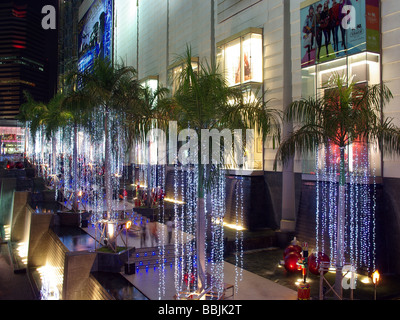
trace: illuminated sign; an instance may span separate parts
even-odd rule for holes
[[[79,62],[78,67],[80,71],[84,70],[91,67],[95,58],[98,57],[104,58],[112,56],[112,32],[113,0],[95,0],[83,17],[79,23],[79,43],[78,50]]]
[[[380,23],[379,6],[379,0],[308,0],[302,2],[300,12],[301,34],[301,60],[302,68],[319,63],[329,61],[344,56],[366,51],[380,53],[380,34],[379,27]]]

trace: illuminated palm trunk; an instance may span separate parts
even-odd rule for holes
[[[198,293],[202,293],[206,288],[206,278],[205,274],[206,256],[205,250],[206,240],[205,208],[204,193],[203,182],[204,178],[204,165],[199,164],[199,174],[197,208],[196,218],[197,218],[196,238],[197,244],[196,243],[197,255],[197,273],[198,289]]]
[[[342,298],[342,277],[343,279],[342,271],[344,263],[344,238],[345,216],[346,187],[346,181],[345,158],[345,147],[340,147],[340,164],[339,187],[338,209],[337,226],[337,242],[336,269],[335,290],[338,295]]]
[[[105,144],[105,155],[104,170],[105,196],[107,216],[107,219],[110,220],[112,211],[112,196],[111,175],[111,171],[110,173],[111,168],[110,153],[111,152],[110,147],[110,141],[108,124],[109,112],[107,106],[106,109],[104,122]]]
[[[54,133],[53,132],[52,139],[52,173],[53,175],[56,174],[56,170],[57,166],[56,167],[57,156],[56,151],[57,153],[57,140]]]
[[[74,212],[78,212],[79,208],[78,209],[79,204],[78,203],[78,185],[77,181],[78,177],[78,157],[77,153],[78,137],[78,128],[76,122],[74,125],[74,132],[73,153],[73,192],[74,194],[73,199],[73,203],[72,208]]]
[[[110,145],[109,126],[108,122],[109,116],[109,111],[107,107],[106,107],[104,123],[105,143],[105,147],[104,176],[105,194],[106,210],[106,214],[108,222],[106,234],[108,239],[108,246],[115,251],[116,249],[115,226],[111,225],[112,203],[112,195],[113,189],[112,191],[111,174],[111,160],[110,158],[111,154]]]

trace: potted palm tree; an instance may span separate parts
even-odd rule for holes
[[[35,101],[29,92],[24,92],[26,102],[21,107],[20,112],[17,118],[22,122],[26,123],[30,130],[33,142],[35,143],[37,131],[42,127],[44,131],[46,140],[52,140],[52,158],[51,162],[52,166],[52,172],[55,172],[57,157],[57,140],[56,135],[58,130],[66,125],[71,117],[70,111],[63,109],[63,101],[65,97],[62,93],[58,93],[53,96],[47,104],[41,102]]]
[[[294,131],[281,143],[276,154],[275,163],[275,169],[278,162],[286,163],[295,153],[304,154],[315,151],[317,146],[326,146],[330,144],[338,147],[340,154],[338,212],[337,244],[336,253],[336,292],[341,295],[342,268],[344,263],[344,230],[346,177],[345,154],[345,149],[355,141],[362,141],[366,143],[378,141],[381,151],[400,153],[400,129],[393,124],[391,119],[383,118],[383,107],[393,96],[386,85],[362,86],[350,81],[336,73],[322,88],[324,93],[320,96],[303,99],[294,102],[288,106],[285,116],[286,121],[293,122],[298,124]]]
[[[79,112],[83,112],[86,118],[85,124],[92,124],[90,120],[90,116],[95,116],[104,129],[101,136],[104,137],[105,150],[104,157],[104,171],[105,197],[107,220],[110,220],[112,212],[112,202],[113,192],[112,188],[111,157],[111,135],[110,131],[114,119],[122,114],[125,104],[121,102],[126,94],[127,83],[133,79],[136,74],[136,70],[132,67],[121,65],[114,65],[111,61],[99,57],[95,59],[93,66],[89,69],[82,71],[77,70],[69,74],[68,79],[69,83],[74,83],[76,90],[72,91],[66,101],[67,104]],[[109,239],[110,246],[114,245],[113,239]]]
[[[249,101],[241,90],[237,88],[229,87],[223,76],[215,63],[200,63],[199,70],[193,68],[191,50],[189,46],[184,56],[179,58],[184,60],[182,71],[177,80],[178,85],[172,101],[173,107],[171,116],[177,123],[179,129],[187,129],[189,125],[200,137],[203,129],[210,130],[215,129],[219,130],[226,129],[256,129],[264,137],[271,133],[279,139],[280,127],[280,118],[278,112],[270,108],[263,97]],[[223,166],[202,163],[200,145],[196,152],[198,169],[197,211],[196,216],[197,230],[196,235],[197,247],[197,291],[201,294],[206,289],[205,264],[206,259],[205,252],[205,227],[205,193],[213,184],[217,183],[218,174],[214,174],[219,170],[223,170]],[[206,179],[203,172],[207,172]]]
[[[140,86],[136,83],[131,83],[126,91],[128,95],[124,97],[124,102],[125,106],[124,111],[124,125],[128,143],[127,144],[132,147],[136,143],[141,143],[142,145],[146,145],[147,151],[147,189],[149,193],[152,188],[151,183],[150,141],[147,141],[147,135],[151,129],[157,128],[165,130],[168,126],[169,114],[168,108],[170,105],[170,100],[168,97],[169,90],[164,87],[158,87],[154,92],[148,87],[144,87]],[[146,207],[151,208],[151,198],[147,195]],[[132,92],[136,92],[136,94],[132,94]]]

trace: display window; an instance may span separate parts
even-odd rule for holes
[[[150,76],[141,80],[140,83],[142,87],[146,87],[150,89],[153,93],[154,92],[158,89],[159,83],[159,81],[158,76]]]
[[[246,101],[250,102],[261,97],[256,96],[262,92],[263,74],[263,54],[262,29],[253,28],[249,28],[218,43],[217,44],[217,63],[229,86],[233,87],[235,86],[240,87],[244,94]],[[244,160],[237,159],[233,159],[232,164],[228,166],[228,169],[235,170],[241,170],[242,173],[247,171],[250,173],[263,170],[263,141],[255,129],[254,135],[251,139],[252,141],[244,150]],[[240,165],[235,165],[238,163],[243,163]]]
[[[257,29],[257,32],[249,32],[256,30],[252,29],[248,32],[244,32],[237,36],[230,37],[228,40],[221,42],[217,44],[218,50],[218,63],[224,73],[229,86],[235,86],[250,82],[262,83],[263,79],[262,74],[262,33],[261,29]]]

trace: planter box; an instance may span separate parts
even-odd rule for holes
[[[135,274],[135,263],[125,263],[125,273],[126,275],[130,275]]]
[[[96,258],[91,271],[94,272],[103,272],[120,273],[122,269],[128,262],[128,255],[132,255],[132,253],[137,249],[133,248],[128,248],[130,249],[117,253],[97,252]]]

